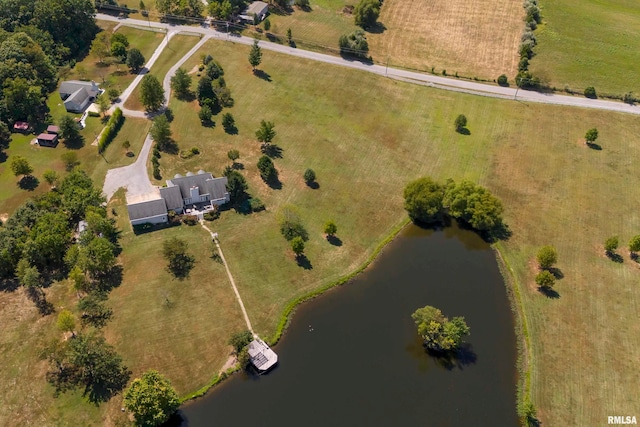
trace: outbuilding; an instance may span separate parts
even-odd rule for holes
[[[58,136],[57,134],[47,133],[43,133],[37,136],[37,142],[40,146],[55,147],[56,147],[58,143]]]
[[[262,22],[268,14],[268,4],[262,1],[253,1],[238,17],[244,21],[252,24],[256,22]]]

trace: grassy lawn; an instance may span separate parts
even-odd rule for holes
[[[640,376],[635,366],[640,355],[636,307],[640,304],[639,267],[626,256],[622,264],[610,262],[602,253],[604,238],[617,233],[625,243],[640,230],[640,218],[630,201],[640,198],[633,161],[640,153],[639,118],[635,116],[476,97],[407,84],[361,72],[265,52],[260,69],[270,76],[270,82],[253,75],[247,60],[248,47],[210,41],[184,67],[188,69],[197,63],[201,54],[211,54],[225,68],[225,79],[236,102],[232,109],[239,134],[226,135],[219,122],[211,129],[199,125],[196,102],[170,101],[174,113],[173,134],[182,149],[199,147],[201,154],[186,160],[164,153],[160,161],[163,176],[202,169],[219,175],[229,162],[225,154],[233,147],[239,150],[251,193],[263,199],[268,210],[247,216],[228,211],[208,227],[219,233],[221,244],[256,331],[266,337],[272,335],[287,302],[357,268],[394,226],[404,221],[402,190],[408,180],[426,174],[439,178],[471,179],[486,185],[503,200],[513,237],[499,245],[521,292],[533,342],[533,398],[544,425],[599,425],[607,414],[633,414]],[[228,334],[243,324],[223,270],[209,259],[209,237],[200,227],[181,227],[135,236],[129,231],[121,191],[113,202],[123,231],[124,283],[109,296],[115,318],[104,331],[135,373],[153,367],[168,375],[182,394],[196,389],[213,376],[226,360]],[[12,423],[69,425],[83,416],[82,425],[115,425],[122,419],[119,396],[98,410],[71,394],[55,400],[43,385],[44,365],[37,360],[35,348],[53,331],[53,317],[41,319],[31,312],[20,291],[0,294],[0,320],[11,326],[0,332],[0,344],[7,348],[22,337],[14,352],[1,352],[1,383],[14,385],[22,375],[20,387],[0,393],[0,402],[10,401]],[[255,165],[260,155],[254,133],[261,119],[274,120],[278,134],[274,141],[282,150],[282,157],[274,160],[283,187],[275,190],[262,183]],[[189,281],[179,282],[168,277],[158,256],[162,239],[175,235],[184,235],[198,261]],[[277,226],[277,211],[286,204],[296,205],[311,237],[305,251],[311,265],[299,267]],[[558,248],[563,279],[557,284],[558,299],[544,297],[534,288],[532,261],[539,246],[550,243]],[[335,247],[322,237],[323,222],[334,218],[342,244]],[[72,298],[65,284],[55,284],[47,293],[57,308]],[[602,150],[588,149],[582,141],[586,128],[598,127]],[[470,136],[455,133],[453,121],[460,112],[468,116]],[[312,189],[303,184],[302,173],[309,166],[315,170],[320,188]],[[23,409],[15,422],[19,401]],[[115,141],[111,148],[124,152]],[[29,395],[29,403],[16,398]]]
[[[98,58],[90,54],[80,62],[66,75],[62,78],[67,80],[71,79],[94,80],[102,86],[111,87],[115,87],[121,92],[134,80],[135,74],[130,73],[126,64],[115,63],[105,64],[100,64]],[[127,36],[130,44],[130,48],[138,48],[147,61],[165,36],[164,33],[142,30],[126,26],[122,26],[116,31]],[[110,22],[97,21],[100,27],[105,31],[111,32],[117,23]]]
[[[552,85],[561,89],[567,86],[575,90],[582,90],[588,86],[594,86],[596,90],[605,93],[623,94],[632,90],[637,96],[640,83],[640,77],[637,72],[637,65],[640,60],[640,3],[632,0],[540,0],[543,23],[536,32],[538,44],[535,50],[536,55],[531,62],[530,69],[534,74],[543,78]]]
[[[190,50],[200,40],[199,37],[188,35],[182,35],[178,34],[173,36],[155,63],[152,68],[152,74],[157,77],[161,84],[166,74],[172,66]],[[140,101],[140,85],[137,85],[125,104],[126,108],[134,110],[143,110],[144,108]]]

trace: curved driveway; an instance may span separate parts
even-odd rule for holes
[[[460,80],[377,65],[348,60],[338,57],[294,48],[265,41],[259,41],[260,46],[265,49],[303,58],[366,71],[396,79],[444,89],[497,98],[510,99],[550,104],[614,111],[635,114],[640,114],[640,108],[619,102],[608,101],[555,94],[551,94],[490,85],[476,82]],[[129,18],[121,19],[106,14],[97,14],[96,19],[129,23],[133,25],[163,28],[169,31],[182,31],[207,35],[222,40],[228,40],[239,43],[249,45],[253,43],[254,39],[249,37],[229,35],[210,28],[143,21]]]

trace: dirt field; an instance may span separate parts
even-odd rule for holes
[[[426,70],[434,66],[437,73],[444,69],[453,76],[457,72],[463,76],[495,79],[504,72],[512,79],[516,72],[518,57],[517,51],[523,26],[522,17],[524,12],[520,1],[514,0],[385,0],[379,21],[385,28],[381,32],[368,34],[371,55],[376,61],[385,62],[389,59],[389,65],[398,65]]]

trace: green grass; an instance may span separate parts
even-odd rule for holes
[[[623,94],[630,91],[637,93],[640,85],[640,76],[637,72],[637,65],[640,60],[640,3],[633,0],[540,0],[543,23],[536,32],[538,44],[535,49],[536,55],[531,62],[530,69],[534,74],[543,78],[551,85],[561,89],[567,86],[575,90],[582,90],[588,86],[593,86],[602,93]]]
[[[65,80],[74,79],[94,80],[103,87],[116,87],[121,93],[132,82],[136,75],[130,72],[126,64],[114,63],[100,64],[97,57],[90,54],[80,62],[66,75],[61,78]],[[146,60],[148,60],[165,36],[164,33],[143,30],[126,26],[122,26],[116,31],[127,36],[130,44],[129,48],[136,48],[140,50]],[[105,31],[112,32],[114,25],[103,21],[97,21]]]
[[[151,69],[151,74],[157,77],[161,84],[166,74],[172,66],[190,50],[199,41],[199,37],[188,35],[182,35],[178,34],[173,36]],[[144,108],[140,101],[140,84],[133,91],[125,104],[126,108],[134,110],[143,110]]]
[[[289,303],[353,272],[371,256],[391,230],[406,221],[401,191],[408,180],[426,174],[439,178],[471,179],[489,187],[505,204],[505,218],[514,235],[500,246],[522,300],[532,346],[532,397],[544,425],[597,425],[609,414],[633,414],[640,376],[635,366],[640,356],[636,307],[640,304],[639,268],[623,251],[625,262],[617,265],[603,256],[603,239],[617,233],[624,243],[640,229],[640,216],[632,202],[640,197],[633,160],[640,155],[639,116],[475,97],[412,85],[353,70],[265,53],[260,68],[272,78],[270,82],[253,75],[247,61],[248,47],[210,41],[184,67],[189,68],[199,61],[200,54],[211,54],[225,68],[225,78],[235,100],[233,114],[240,133],[227,136],[219,124],[211,129],[200,126],[197,116],[198,104],[172,100],[174,137],[183,150],[196,145],[202,153],[187,160],[164,153],[160,161],[163,176],[204,169],[218,176],[229,162],[225,153],[233,147],[239,150],[251,193],[260,197],[268,207],[266,212],[244,216],[228,211],[209,226],[218,236],[256,332],[266,337],[273,336]],[[183,395],[211,382],[226,359],[228,335],[243,324],[222,269],[207,258],[209,236],[199,228],[180,227],[137,236],[130,234],[121,191],[114,202],[124,232],[122,261],[125,268],[124,283],[109,296],[116,318],[104,331],[136,373],[154,367],[167,374]],[[17,322],[12,310],[0,311],[0,322],[12,324],[0,334],[0,343],[7,348],[19,337],[30,337],[16,346],[26,353],[0,352],[0,365],[14,368],[0,371],[0,384],[14,384],[21,368],[30,372],[17,391],[6,389],[0,400],[16,402],[13,394],[33,396],[16,422],[11,404],[12,423],[41,425],[49,412],[59,414],[54,424],[67,425],[79,414],[87,418],[86,425],[115,424],[120,419],[120,396],[91,414],[74,394],[55,401],[42,385],[44,370],[33,350],[53,328],[54,318],[38,319],[27,310]],[[254,133],[261,119],[274,120],[278,134],[274,142],[283,149],[282,158],[274,159],[283,187],[277,191],[262,183],[255,165],[260,155]],[[199,261],[190,281],[171,281],[158,255],[161,240],[179,234],[186,237]],[[305,250],[312,269],[298,267],[288,244],[278,233],[277,211],[285,204],[296,205],[311,237]],[[558,248],[563,279],[557,283],[558,299],[548,299],[535,290],[533,261],[538,247],[550,243]],[[342,246],[333,246],[323,238],[322,227],[327,219],[335,219]],[[586,128],[598,127],[602,151],[587,149],[582,140]],[[47,291],[57,308],[69,297],[64,284],[55,284]],[[18,292],[0,294],[0,302],[11,307],[30,304]],[[456,134],[452,121],[462,112],[469,120],[470,136]],[[301,176],[308,166],[318,175],[319,190],[307,188]],[[166,308],[166,298],[176,304]]]

